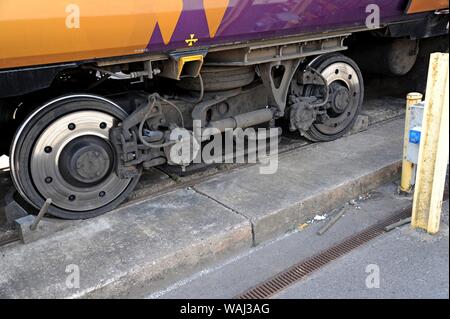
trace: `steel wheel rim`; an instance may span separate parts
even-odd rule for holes
[[[327,107],[327,117],[325,123],[318,123],[314,124],[315,128],[323,134],[330,135],[338,134],[347,128],[347,127],[352,121],[358,110],[361,97],[360,81],[357,71],[350,65],[343,62],[337,62],[329,65],[321,72],[323,77],[325,78],[331,91],[334,84],[338,83],[347,91],[348,99],[347,107],[334,107],[330,104],[336,102],[330,100],[336,97],[331,94]],[[337,109],[342,109],[340,114],[336,114],[333,112]]]
[[[109,137],[109,130],[117,120],[111,115],[97,111],[80,111],[65,115],[50,124],[40,135],[36,141],[31,154],[30,163],[30,171],[33,182],[38,193],[44,198],[52,198],[53,205],[62,209],[72,211],[79,212],[88,211],[100,208],[108,204],[123,193],[129,184],[131,180],[123,180],[118,178],[113,171],[101,182],[89,187],[82,187],[71,184],[63,177],[58,164],[63,151],[68,144],[76,139],[91,136],[107,141]],[[52,151],[48,153],[45,151],[47,147],[51,147]],[[72,131],[68,126],[72,124],[76,126]],[[106,123],[106,128],[99,127],[101,123]]]

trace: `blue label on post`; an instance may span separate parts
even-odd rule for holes
[[[421,136],[421,132],[416,130],[410,130],[409,137],[409,142],[413,144],[420,144]]]

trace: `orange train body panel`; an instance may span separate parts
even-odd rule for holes
[[[449,1],[447,0],[411,0],[406,13],[411,14],[425,12],[437,10],[445,9],[449,8]]]
[[[223,19],[229,4],[229,0],[204,0],[204,8],[207,19],[210,35],[211,39],[215,36],[220,25]]]
[[[169,43],[183,9],[183,0],[150,1],[146,0],[76,0],[77,8],[65,1],[45,0],[20,0],[20,6],[17,0],[0,0],[0,43],[5,45],[0,45],[0,67],[13,67],[97,58],[130,55],[144,52],[155,28],[158,23],[164,43]],[[80,27],[77,27],[77,13],[80,17]]]

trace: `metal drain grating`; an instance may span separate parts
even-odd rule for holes
[[[276,275],[270,279],[256,286],[236,297],[236,299],[266,299],[285,289],[315,271],[323,267],[334,260],[335,260],[368,242],[384,233],[384,228],[403,219],[411,216],[412,206],[394,214],[390,217],[364,230],[359,233],[348,238],[336,245]]]

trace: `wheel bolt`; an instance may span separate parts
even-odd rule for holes
[[[68,126],[68,129],[72,131],[75,130],[76,126],[74,123],[70,123]]]
[[[104,122],[100,123],[100,126],[98,126],[102,129],[106,129],[107,128],[107,124]]]
[[[44,148],[45,153],[49,154],[50,153],[52,152],[52,147],[48,146]]]
[[[70,195],[68,199],[70,200],[68,201],[75,201],[76,197],[75,195]]]
[[[103,191],[102,191],[99,193],[99,197],[103,197],[107,194]]]
[[[45,180],[46,183],[48,184],[52,183],[53,179],[50,177],[46,177]]]

